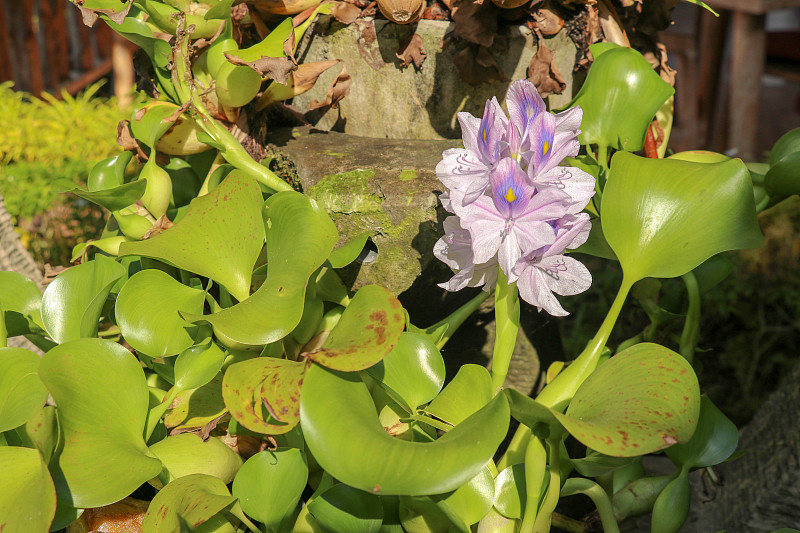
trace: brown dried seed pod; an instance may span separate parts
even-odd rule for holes
[[[426,6],[425,0],[377,0],[377,4],[381,12],[388,20],[400,24],[408,24],[416,22],[421,18]]]

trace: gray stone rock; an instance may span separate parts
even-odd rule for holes
[[[345,27],[327,15],[318,18],[302,43],[298,55],[304,63],[342,58],[352,79],[350,94],[341,101],[338,109],[329,109],[317,117],[316,128],[335,129],[356,135],[381,138],[428,139],[455,138],[461,136],[455,113],[463,110],[481,117],[486,100],[496,96],[502,101],[510,81],[485,83],[475,86],[465,83],[456,71],[451,59],[467,44],[451,42],[443,46],[455,24],[441,21],[422,20],[416,25],[397,25],[384,20],[362,20]],[[528,64],[538,48],[536,36],[525,26],[507,26],[500,29],[490,52],[508,80],[525,78]],[[545,39],[547,47],[555,52],[557,65],[567,85],[562,95],[554,95],[549,98],[551,109],[566,104],[572,96],[572,73],[575,62],[576,46],[563,30],[554,36]],[[421,36],[427,56],[420,71],[413,66],[402,68],[395,54],[400,41],[415,31]],[[309,111],[312,100],[323,100],[328,88],[341,69],[335,67],[322,75],[313,90],[294,99],[293,105],[302,112]],[[375,40],[363,39],[362,32],[375,34]]]

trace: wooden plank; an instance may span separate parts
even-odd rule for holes
[[[11,53],[11,43],[9,35],[9,31],[8,21],[6,13],[6,6],[0,3],[0,82],[6,81],[14,79],[14,71]]]
[[[23,6],[25,29],[25,44],[27,55],[27,65],[30,71],[31,87],[31,92],[38,96],[45,88],[41,55],[37,35],[39,30],[37,20],[35,16],[34,3],[30,1],[22,2]]]
[[[94,59],[91,44],[91,40],[90,29],[83,24],[80,17],[76,15],[73,19],[78,27],[80,46],[80,66],[81,70],[87,71],[91,70],[94,64]]]
[[[56,23],[53,29],[53,41],[60,52],[57,59],[53,61],[52,65],[57,71],[60,82],[68,80],[70,75],[69,52],[70,48],[68,32],[68,19],[66,11],[67,3],[59,0],[51,0],[53,8],[53,16]],[[77,12],[77,8],[71,7],[73,9]]]
[[[68,93],[74,95],[87,87],[101,78],[107,75],[112,71],[113,65],[113,60],[109,58],[97,66],[91,69],[75,80],[68,83],[64,88]]]
[[[59,55],[65,53],[68,49],[59,49],[55,28],[59,25],[63,25],[63,21],[55,20],[52,0],[39,0],[40,16],[40,23],[43,28],[43,35],[45,43],[45,55],[44,62],[47,75],[48,90],[56,90],[60,87],[61,78],[56,64],[59,60]]]
[[[22,2],[6,2],[9,24],[8,28],[10,37],[10,56],[14,70],[15,89],[18,90],[30,91],[30,74],[29,70],[23,63],[22,55],[25,48],[24,21],[24,14],[22,10]]]
[[[765,28],[765,16],[734,11],[732,21],[732,29],[733,33],[729,111],[730,121],[730,134],[729,141],[730,147],[738,149],[737,156],[750,161],[756,157],[756,144],[758,137],[759,104],[761,88],[761,77],[764,66],[766,41]]]
[[[764,14],[773,10],[800,7],[800,0],[705,0],[709,5],[716,10],[725,10],[738,11],[753,14]]]
[[[113,38],[116,34],[109,27],[104,21],[100,20],[93,26],[93,31],[96,38],[97,45],[100,58],[106,59],[112,55]]]

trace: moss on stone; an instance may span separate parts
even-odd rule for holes
[[[402,181],[408,181],[412,180],[417,179],[418,176],[416,170],[403,169],[398,176],[398,179]]]
[[[374,175],[375,171],[355,170],[326,176],[308,190],[308,194],[330,213],[348,214],[355,213],[368,213],[379,211],[383,198],[376,194],[370,180]]]

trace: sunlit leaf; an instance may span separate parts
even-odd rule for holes
[[[440,352],[429,338],[415,333],[403,332],[393,350],[381,361],[366,370],[369,375],[381,384],[394,399],[406,407],[412,412],[418,407],[432,400],[440,391],[445,379],[445,364]]]
[[[219,372],[223,365],[225,358],[225,353],[214,343],[209,340],[206,343],[190,347],[185,350],[176,358],[174,367],[175,385],[180,391],[202,387],[211,381]]]
[[[24,430],[32,445],[38,449],[46,462],[50,462],[49,461],[57,447],[60,434],[56,412],[56,406],[48,405],[41,408],[30,417],[25,425]]]
[[[64,437],[64,447],[57,459],[56,470],[66,480],[71,500],[75,507],[97,507],[114,502],[128,495],[140,485],[160,472],[162,463],[149,454],[143,435],[148,408],[148,391],[142,367],[132,353],[115,343],[98,339],[80,339],[60,345],[50,350],[42,359],[39,370],[40,376],[55,400]]]
[[[466,364],[461,366],[455,377],[425,409],[426,412],[452,425],[457,425],[489,403],[493,396],[493,388],[491,382],[491,376],[485,368],[475,364]]]
[[[138,180],[111,188],[95,191],[86,190],[80,187],[74,186],[71,181],[65,182],[65,186],[60,188],[59,192],[68,192],[98,205],[110,211],[116,211],[132,205],[142,197],[146,188],[146,182],[143,180]]]
[[[120,330],[124,338],[134,349],[154,358],[176,355],[193,345],[198,327],[182,319],[179,312],[196,313],[202,312],[205,299],[204,291],[184,285],[161,270],[148,269],[135,273],[123,286],[116,300],[115,313]]]
[[[341,483],[333,486],[312,500],[308,505],[309,511],[323,528],[330,531],[346,531],[350,533],[378,533],[381,527],[383,516],[383,507],[378,496]]]
[[[398,494],[415,495],[440,494],[456,489],[477,475],[492,457],[507,431],[509,418],[508,403],[503,395],[498,395],[485,406],[436,441],[425,443],[405,441],[391,437],[381,425],[368,390],[357,374],[332,371],[313,364],[307,371],[301,398],[301,424],[308,447],[319,464],[334,477],[351,486],[378,494]],[[355,442],[359,443],[359,454],[345,453]]]
[[[218,375],[207,384],[196,389],[187,390],[178,394],[172,405],[172,409],[168,411],[164,419],[166,426],[171,429],[180,429],[195,430],[203,428],[209,423],[226,413],[226,409],[222,394],[222,376]]]
[[[0,433],[13,429],[27,422],[29,418],[41,409],[47,399],[48,392],[39,377],[38,370],[40,359],[38,355],[28,350],[21,348],[0,348]]]
[[[194,528],[208,521],[223,510],[233,505],[236,500],[229,492],[224,482],[213,476],[201,474],[194,474],[176,479],[163,488],[153,499],[143,520],[142,529],[143,533],[177,533],[181,531],[180,516]]]
[[[278,448],[257,453],[245,462],[234,480],[232,491],[234,496],[239,499],[243,510],[251,517],[265,525],[268,531],[273,531],[281,522],[285,516],[295,508],[306,486],[308,478],[308,467],[304,453],[296,448]]]
[[[151,453],[161,461],[166,471],[162,473],[163,481],[168,483],[175,479],[194,474],[204,474],[213,476],[218,478],[226,484],[231,482],[242,464],[242,459],[229,447],[216,438],[212,437],[205,441],[193,433],[185,433],[168,437],[154,444],[150,448]]]
[[[262,197],[257,182],[243,173],[233,172],[210,194],[194,199],[183,218],[166,231],[142,241],[123,243],[120,247],[120,255],[135,255],[155,258],[172,264],[180,268],[212,279],[222,285],[239,300],[244,300],[249,296],[252,270],[263,245],[264,231],[261,217]]]
[[[282,339],[296,327],[302,316],[306,286],[310,277],[326,260],[338,238],[337,230],[327,213],[312,200],[300,193],[291,190],[272,195],[265,203],[263,213],[263,223],[266,229],[268,267],[266,281],[252,296],[236,305],[211,315],[184,315],[188,319],[196,322],[204,321],[213,325],[214,329],[234,341],[251,345],[264,345]],[[230,175],[214,192],[220,191],[230,179]]]
[[[647,277],[677,277],[693,269],[710,257],[722,251],[760,246],[764,241],[757,222],[752,188],[746,168],[739,159],[714,164],[645,158],[618,151],[612,159],[611,173],[602,197],[603,228],[605,236],[619,259],[626,276],[633,281]]]
[[[495,491],[494,508],[502,515],[511,519],[521,519],[525,508],[526,498],[527,497],[525,479],[525,466],[523,462],[506,468],[499,473],[495,481]]]
[[[476,476],[453,492],[443,495],[431,496],[432,500],[449,516],[456,519],[467,526],[477,523],[486,516],[493,505],[495,498],[495,481],[488,467],[484,467]]]
[[[12,271],[0,271],[0,304],[5,322],[8,336],[14,336],[30,332],[32,324],[44,329],[41,317],[40,308],[42,297],[41,291],[36,283],[23,275]]]
[[[126,269],[118,263],[104,256],[98,256],[93,260],[74,267],[61,273],[47,286],[42,299],[41,313],[44,326],[49,336],[59,344],[76,339],[96,336],[100,314],[107,297],[115,283],[126,274]]]
[[[661,106],[674,93],[674,89],[659,76],[645,58],[637,50],[608,43],[600,43],[589,47],[595,59],[579,92],[569,106],[579,105],[583,111],[580,140],[582,144],[595,144],[621,150],[634,151],[642,149],[647,128]]]
[[[362,370],[370,367],[384,358],[396,345],[405,326],[403,310],[399,300],[386,289],[376,285],[368,285],[359,290],[343,313],[338,323],[331,332],[322,349],[308,354],[308,358],[331,369],[346,371]]]
[[[56,497],[55,488],[47,467],[38,450],[29,448],[0,446],[0,509],[0,531],[34,533],[47,533],[56,510]]]
[[[268,357],[260,357],[233,364],[226,370],[223,381],[222,392],[226,407],[234,418],[246,428],[259,433],[270,434],[282,434],[294,428],[299,422],[300,394],[307,363]]]
[[[352,238],[344,245],[336,249],[330,254],[329,261],[332,268],[341,268],[347,266],[358,258],[371,235],[370,231],[358,235]]]

